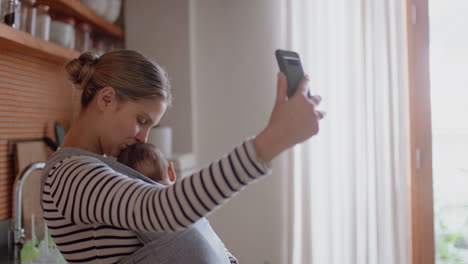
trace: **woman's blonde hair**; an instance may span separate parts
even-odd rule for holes
[[[78,59],[74,59],[66,64],[65,68],[72,82],[83,90],[81,98],[81,102],[82,108],[86,108],[100,89],[110,86],[114,89],[119,99],[123,101],[151,98],[160,98],[166,101],[168,105],[171,105],[172,98],[169,79],[165,70],[158,64],[150,60],[139,52],[131,50],[117,50],[100,55],[96,52],[90,51],[81,54]]]

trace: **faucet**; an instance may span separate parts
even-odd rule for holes
[[[45,166],[45,162],[37,162],[30,165],[20,174],[15,190],[15,202],[13,206],[15,214],[13,226],[11,230],[13,233],[13,241],[9,240],[9,247],[10,255],[14,256],[14,260],[19,258],[19,250],[21,245],[23,241],[22,240],[25,236],[24,232],[24,228],[22,226],[22,199],[23,187],[24,183],[31,173],[37,170],[42,170]],[[13,245],[10,244],[13,242]]]

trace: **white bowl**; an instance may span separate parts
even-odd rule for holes
[[[114,23],[118,18],[120,14],[122,2],[122,0],[106,0],[108,1],[107,5],[107,9],[104,15],[104,16],[109,22]]]
[[[50,41],[51,41],[64,47],[70,49],[74,49],[75,39],[75,30],[73,25],[59,21],[52,20],[50,30]]]
[[[108,1],[104,0],[81,0],[82,3],[89,8],[98,14],[98,15],[103,16],[106,12],[108,8]]]

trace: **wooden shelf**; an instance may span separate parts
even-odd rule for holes
[[[94,30],[98,32],[113,36],[120,39],[124,39],[124,32],[121,28],[116,25],[109,22],[102,17],[97,14],[92,10],[87,7],[78,0],[37,0],[38,3],[50,6],[51,10],[62,15],[70,16],[83,21],[90,23]],[[98,1],[103,1],[101,0],[95,0]]]
[[[79,57],[80,53],[76,51],[65,48],[54,43],[49,42],[33,36],[28,33],[12,28],[4,24],[0,24],[0,50],[12,50],[26,55],[60,63]]]

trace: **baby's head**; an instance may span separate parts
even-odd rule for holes
[[[157,182],[167,186],[173,184],[176,178],[173,166],[163,156],[160,150],[150,143],[137,143],[121,151],[118,161],[136,170]]]

